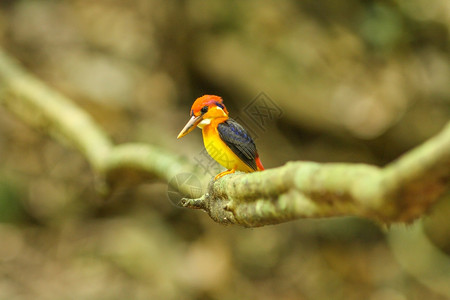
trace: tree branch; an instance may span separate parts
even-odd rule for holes
[[[38,80],[30,75],[0,49],[0,101],[5,107],[15,113],[19,118],[36,127],[40,128],[62,140],[71,144],[77,148],[86,158],[90,163],[94,169],[101,169],[104,159],[108,154],[112,146],[110,141],[103,132],[94,122],[91,117],[74,104],[68,99],[62,95],[54,91]]]
[[[134,183],[139,182],[149,177],[154,177],[169,183],[177,175],[184,173],[189,173],[194,174],[197,178],[203,182],[208,180],[200,171],[198,167],[191,164],[185,159],[162,149],[146,144],[130,143],[114,146],[109,155],[105,160],[104,166],[102,171],[109,186],[113,186],[118,182],[123,182],[124,178],[129,176],[124,176],[125,173],[133,172],[136,176],[132,176]],[[187,185],[174,185],[173,187],[177,189],[184,195],[192,195],[192,192]]]
[[[0,49],[0,103],[27,123],[42,130],[51,135],[64,144],[70,144],[81,152],[88,161],[95,172],[109,184],[117,182],[118,176],[122,176],[125,171],[140,171],[135,180],[140,181],[148,177],[143,175],[150,175],[168,182],[175,175],[182,172],[196,173],[197,177],[202,177],[196,168],[184,159],[154,146],[136,143],[114,146],[103,130],[99,128],[92,118],[66,97],[48,87],[42,82],[31,75]],[[188,191],[180,191],[187,195]]]
[[[210,182],[207,193],[198,199],[182,199],[180,206],[205,210],[215,221],[225,224],[236,224],[253,227],[279,223],[299,218],[309,218],[351,215],[364,217],[386,223],[399,222],[409,222],[424,214],[440,195],[449,189],[450,173],[450,122],[441,133],[384,168],[361,164],[323,164],[311,162],[291,162],[281,167],[249,174],[234,174]],[[138,172],[137,181],[141,180],[149,175],[168,182],[176,175],[185,172],[194,173],[201,181],[205,179],[194,165],[176,155],[150,145],[140,144],[126,144],[114,146],[105,134],[88,115],[69,100],[30,75],[19,65],[0,50],[0,103],[24,121],[51,134],[64,143],[68,142],[79,150],[87,159],[95,171],[111,185],[124,180],[124,171]],[[188,187],[182,186],[180,192],[188,194]]]
[[[199,199],[182,199],[181,206],[204,209],[215,221],[226,224],[230,223],[253,227],[279,223],[299,218],[312,218],[350,215],[364,217],[385,223],[400,222],[409,222],[425,213],[438,197],[449,189],[450,175],[450,121],[441,133],[384,168],[361,164],[322,164],[310,162],[291,162],[281,167],[255,173],[230,175],[211,183],[206,194]]]

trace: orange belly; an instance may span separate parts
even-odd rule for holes
[[[203,127],[202,131],[203,137],[204,145],[209,155],[221,165],[229,170],[233,169],[238,170],[244,172],[253,172],[255,171],[246,164],[224,143],[220,137],[215,124],[211,124]]]

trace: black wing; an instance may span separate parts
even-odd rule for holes
[[[250,167],[255,170],[257,170],[255,159],[257,156],[257,152],[255,144],[249,134],[242,126],[232,119],[229,119],[224,122],[218,124],[218,131],[221,138],[230,149],[245,163]]]

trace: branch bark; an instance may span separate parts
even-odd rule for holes
[[[387,166],[383,168],[362,164],[322,164],[311,162],[291,162],[281,167],[255,173],[230,175],[209,184],[207,193],[198,199],[182,199],[181,206],[204,209],[217,222],[228,224],[237,224],[249,227],[254,227],[279,223],[300,218],[310,218],[344,216],[358,216],[389,224],[395,222],[410,222],[424,214],[435,201],[449,188],[450,178],[450,122],[441,133]]]
[[[424,214],[439,197],[449,189],[450,173],[450,122],[441,133],[384,168],[361,164],[322,164],[311,162],[291,162],[281,167],[249,174],[234,174],[210,182],[207,193],[197,199],[183,199],[179,205],[190,208],[203,209],[217,222],[224,224],[235,224],[252,227],[281,223],[299,218],[312,218],[350,215],[364,217],[385,223],[400,222],[409,222]],[[27,72],[17,63],[0,50],[0,103],[24,121],[47,132],[66,144],[68,142],[79,150],[86,158],[94,170],[110,186],[124,178],[124,171],[133,171],[139,173],[138,180],[151,176],[169,182],[177,174],[189,172],[204,180],[195,165],[176,155],[150,145],[133,143],[114,146],[106,135],[87,114],[65,97],[51,89]],[[180,192],[188,194],[188,187],[182,186]]]

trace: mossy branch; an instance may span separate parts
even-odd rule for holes
[[[234,174],[210,182],[207,193],[198,199],[183,199],[180,205],[185,207],[203,209],[217,222],[227,224],[236,224],[253,227],[279,223],[299,218],[312,218],[350,215],[363,217],[386,223],[411,221],[425,213],[441,194],[449,189],[450,173],[450,122],[441,133],[384,168],[361,164],[322,164],[311,162],[291,162],[281,167],[249,174]],[[114,146],[107,136],[86,113],[65,97],[51,89],[34,77],[30,75],[17,63],[0,50],[0,103],[24,121],[47,132],[63,142],[72,144],[84,155],[96,172],[110,184],[124,179],[124,170],[137,171],[139,181],[149,175],[168,182],[179,173],[190,172],[204,179],[197,171],[196,167],[178,156],[153,146],[144,144],[126,144]]]
[[[410,222],[424,214],[442,193],[449,190],[450,180],[450,121],[442,132],[415,149],[407,153],[396,161],[383,168],[362,164],[353,164],[335,163],[323,164],[311,162],[291,162],[281,167],[255,173],[230,175],[211,183],[206,194],[199,199],[183,199],[181,206],[204,209],[215,221],[226,224],[230,223],[253,227],[279,223],[300,218],[312,218],[342,216],[358,216],[378,221],[387,224],[395,222]]]

